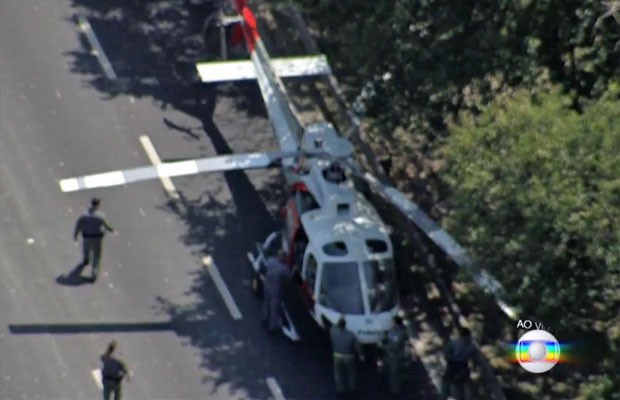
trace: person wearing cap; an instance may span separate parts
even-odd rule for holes
[[[93,282],[96,281],[99,272],[103,239],[105,230],[115,234],[116,232],[107,221],[105,216],[99,209],[101,200],[98,198],[91,199],[91,206],[76,222],[74,233],[74,240],[77,241],[80,234],[83,240],[83,259],[80,267],[81,269],[88,265],[92,254],[92,274],[91,278]]]
[[[117,347],[117,340],[112,340],[108,345],[107,349],[101,357],[102,366],[101,370],[103,390],[103,400],[110,400],[113,395],[115,400],[121,400],[122,396],[122,381],[125,375],[129,381],[131,379],[130,372],[125,363],[125,362],[114,356],[115,351]]]
[[[357,383],[356,358],[358,357],[362,360],[361,348],[356,336],[350,331],[346,329],[346,319],[341,315],[336,325],[331,328],[330,334],[333,350],[333,364],[334,376],[338,398],[355,397],[357,394]]]
[[[295,271],[290,269],[285,265],[286,254],[283,250],[279,250],[276,256],[272,256],[266,259],[262,271],[264,276],[263,297],[263,321],[267,326],[270,333],[275,333],[281,328],[281,318],[282,304],[284,292],[287,282],[291,280]]]
[[[447,368],[442,381],[442,399],[448,399],[450,395],[458,400],[465,400],[465,389],[470,373],[468,362],[473,357],[475,350],[474,344],[471,337],[471,333],[469,329],[464,327],[459,327],[459,338],[450,341],[448,345],[445,353]]]
[[[405,362],[406,347],[408,342],[408,334],[401,315],[394,315],[394,326],[386,333],[383,344],[386,355],[386,362],[388,367],[389,381],[389,387],[391,392],[396,395],[400,394],[403,380],[403,373]]]

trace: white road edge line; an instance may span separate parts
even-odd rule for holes
[[[84,16],[78,15],[78,24],[83,33],[85,34],[90,44],[93,49],[93,52],[96,56],[107,78],[111,80],[116,80],[117,76],[112,66],[96,36],[90,24]]]
[[[233,319],[238,320],[242,319],[242,315],[235,302],[226,284],[222,278],[220,273],[211,256],[206,255],[203,259],[203,264],[206,268],[214,282],[224,301]]]
[[[275,400],[286,400],[281,389],[278,384],[274,377],[268,377],[266,380],[268,386],[273,395]]]
[[[147,135],[141,135],[139,139],[151,163],[156,166],[161,165],[162,163],[160,158],[154,147],[153,143]],[[169,177],[161,177],[160,175],[160,179],[164,188],[170,197],[177,200],[181,199],[174,185]]]
[[[99,369],[95,369],[91,371],[91,375],[93,378],[98,389],[101,391],[103,390],[103,386],[102,379],[101,370]]]

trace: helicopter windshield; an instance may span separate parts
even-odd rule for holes
[[[376,313],[388,311],[392,309],[396,306],[396,292],[394,272],[394,266],[391,259],[388,258],[384,259],[364,261],[362,264],[368,290],[368,296],[370,309],[371,313]]]
[[[342,314],[349,314],[360,315],[364,314],[364,303],[362,295],[358,264],[357,262],[328,262],[323,265],[321,280],[319,302],[324,306]]]

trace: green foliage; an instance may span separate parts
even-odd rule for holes
[[[523,307],[524,314],[549,326],[558,337],[598,341],[590,343],[594,359],[609,359],[609,351],[618,359],[620,350],[612,345],[618,338],[620,299],[620,170],[620,131],[616,128],[620,117],[620,107],[613,93],[592,104],[580,115],[571,108],[572,100],[555,89],[549,92],[519,91],[512,96],[492,102],[479,116],[463,115],[456,124],[451,125],[449,139],[442,152],[447,165],[443,177],[453,190],[450,199],[450,210],[444,224],[481,264],[503,283],[510,301]],[[597,366],[604,372],[614,372],[615,361]],[[601,381],[592,387],[607,388]]]
[[[620,393],[620,314],[620,131],[616,128],[620,119],[618,72],[620,61],[620,24],[601,0],[378,0],[370,2],[347,0],[295,0],[303,9],[348,96],[371,128],[373,144],[378,142],[394,159],[393,177],[400,177],[399,188],[415,192],[417,201],[429,197],[435,204],[449,198],[451,212],[445,223],[449,231],[506,286],[508,297],[528,315],[549,325],[559,337],[580,337],[591,345],[592,357],[601,361],[594,369],[609,376],[592,379],[581,386],[581,400],[610,399],[614,389]],[[447,168],[440,182],[428,177],[428,159],[445,157]],[[445,142],[446,146],[438,154],[431,151]]]
[[[603,399],[616,400],[620,399],[620,385],[616,379],[615,383],[613,378],[609,376],[600,376],[593,379],[589,382],[582,385],[580,391],[583,400],[598,400]]]
[[[475,110],[507,87],[534,82],[542,71],[548,71],[553,82],[561,84],[565,92],[573,95],[573,105],[578,108],[581,102],[601,95],[615,75],[620,60],[614,46],[620,38],[620,29],[611,17],[598,21],[604,10],[599,0],[485,0],[463,1],[431,0],[401,0],[364,2],[349,0],[298,0],[318,31],[321,47],[330,56],[339,77],[351,89],[349,96],[357,99],[365,113],[384,134],[390,135],[397,126],[421,132],[433,139],[443,129],[445,121],[464,108]]]

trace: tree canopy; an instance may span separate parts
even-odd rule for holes
[[[505,87],[534,82],[543,70],[548,70],[552,80],[573,96],[576,106],[584,99],[600,97],[617,72],[619,53],[613,49],[620,38],[620,30],[613,18],[602,18],[605,9],[599,0],[485,0],[463,1],[429,0],[403,0],[363,2],[348,0],[298,1],[317,28],[322,49],[332,57],[339,77],[348,87],[352,98],[357,97],[360,106],[385,135],[390,135],[398,125],[406,129],[422,130],[431,135],[444,127],[445,119],[464,108],[473,108],[492,99],[496,93]]]
[[[618,104],[620,55],[620,1],[580,0],[403,0],[363,2],[348,0],[297,0],[307,17],[356,111],[363,116],[378,149],[393,155],[395,176],[401,189],[420,195],[421,182],[433,191],[433,202],[447,204],[443,224],[474,257],[506,286],[509,297],[528,315],[550,325],[559,336],[583,338],[599,361],[590,371],[593,376],[577,378],[580,399],[620,399],[620,228],[620,131],[616,128],[620,117]],[[428,161],[447,166],[439,175],[419,173]],[[400,174],[414,163],[418,174]]]
[[[590,355],[609,360],[600,364],[600,371],[616,377],[620,350],[617,346],[620,335],[620,181],[620,131],[616,128],[620,117],[616,85],[611,91],[579,114],[571,108],[572,100],[556,89],[539,93],[522,90],[509,97],[493,102],[476,117],[465,115],[449,127],[449,140],[441,152],[447,164],[443,177],[453,190],[444,226],[505,286],[510,301],[521,306],[524,315],[550,326],[558,338],[598,340],[598,345],[589,349]]]

